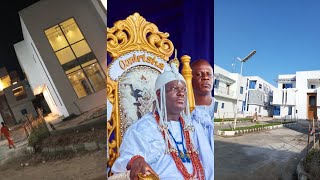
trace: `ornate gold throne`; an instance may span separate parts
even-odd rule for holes
[[[170,63],[174,63],[179,66],[179,61],[176,57],[169,61],[169,59],[173,53],[174,49],[173,43],[168,38],[170,34],[161,32],[155,24],[149,22],[136,12],[125,19],[115,22],[113,27],[107,29],[107,51],[113,60],[107,67],[107,102],[110,106],[107,105],[107,111],[111,112],[110,118],[107,121],[107,155],[109,171],[107,175],[111,175],[110,170],[114,162],[119,155],[119,149],[123,135],[128,127],[142,116],[147,113],[153,110],[155,97],[154,86],[156,78]],[[192,75],[190,65],[190,57],[185,55],[180,58],[183,65],[182,74],[186,78],[188,93],[188,98],[191,110],[194,110],[194,99],[191,81]]]

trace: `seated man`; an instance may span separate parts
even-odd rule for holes
[[[201,59],[200,60],[194,61],[191,65],[193,77],[192,80],[192,84],[194,93],[196,109],[202,109],[208,112],[212,119],[214,118],[214,99],[211,94],[213,89],[213,69],[209,63],[209,62],[206,61]]]
[[[179,73],[177,68],[173,65],[169,71],[166,71],[158,76],[155,87],[157,97],[156,108],[154,111],[145,115],[129,127],[124,136],[120,149],[120,156],[113,165],[112,170],[113,173],[121,173],[130,170],[130,179],[138,179],[138,174],[146,175],[147,172],[155,174],[162,180],[184,179],[213,180],[214,176],[213,161],[214,163],[213,144],[213,134],[205,134],[214,130],[204,132],[204,123],[206,128],[213,128],[213,124],[209,115],[205,116],[200,116],[193,114],[191,119],[187,97],[186,84],[183,76]]]

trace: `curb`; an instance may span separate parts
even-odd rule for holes
[[[223,122],[214,122],[214,125],[219,125],[230,124],[234,124],[234,121],[225,121]],[[252,122],[249,120],[247,121],[237,121],[237,125],[239,123]]]
[[[251,129],[240,130],[232,131],[223,131],[219,130],[217,131],[217,135],[224,136],[234,136],[242,134],[245,134],[253,132],[258,132],[264,130],[268,130],[275,129],[283,127],[287,127],[298,124],[296,123],[290,123],[288,124],[283,124],[271,126],[257,128]]]
[[[99,149],[102,149],[107,147],[107,144],[106,144],[99,142],[88,142],[90,143],[73,144],[65,146],[61,146],[51,147],[50,148],[46,147],[42,149],[40,153],[43,154],[54,155],[66,152],[72,152],[76,153],[84,151],[91,151]],[[36,153],[33,147],[28,146],[27,148],[26,146],[26,152],[30,154]]]
[[[303,157],[297,166],[297,169],[296,169],[298,177],[298,180],[308,180],[308,178],[307,174],[304,170],[303,166],[303,162],[304,158]]]

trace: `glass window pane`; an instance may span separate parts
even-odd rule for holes
[[[309,96],[309,105],[312,106],[316,106],[316,96]]]
[[[80,40],[84,39],[84,38],[78,26],[73,18],[72,18],[68,20],[67,20],[60,24],[60,25],[64,31],[66,37],[70,44],[72,44]]]
[[[45,33],[54,51],[58,51],[58,50],[63,48],[67,46],[68,46],[68,44],[65,38],[62,33],[61,28],[57,25],[53,27],[46,30],[45,29]]]
[[[98,60],[94,59],[92,60],[91,60],[81,64],[81,65],[83,68],[87,66],[97,62],[97,61]]]
[[[67,69],[65,69],[65,72],[67,75],[71,73],[80,69],[82,68],[78,65],[78,66]]]
[[[84,74],[82,70],[78,70],[78,71],[72,73],[68,75],[68,77],[78,97],[81,98],[86,96],[92,93],[94,93],[93,92],[90,87],[89,83]]]
[[[87,54],[91,52],[91,50],[89,46],[86,41],[87,40],[83,40],[77,43],[72,45],[72,48],[76,55],[77,58],[78,56],[78,58]]]
[[[95,91],[98,91],[103,89],[106,88],[105,77],[101,68],[98,63],[95,63],[91,65],[84,68],[84,70],[93,87]]]
[[[68,47],[66,48],[61,50],[57,52],[56,51],[56,56],[57,56],[59,60],[62,65],[73,60],[75,60],[75,58],[74,54],[71,49],[72,48]]]

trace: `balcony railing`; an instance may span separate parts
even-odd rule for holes
[[[222,96],[232,98],[234,95],[234,91],[232,91],[227,88],[218,86],[218,87],[215,86],[214,90],[214,94],[220,96]]]

